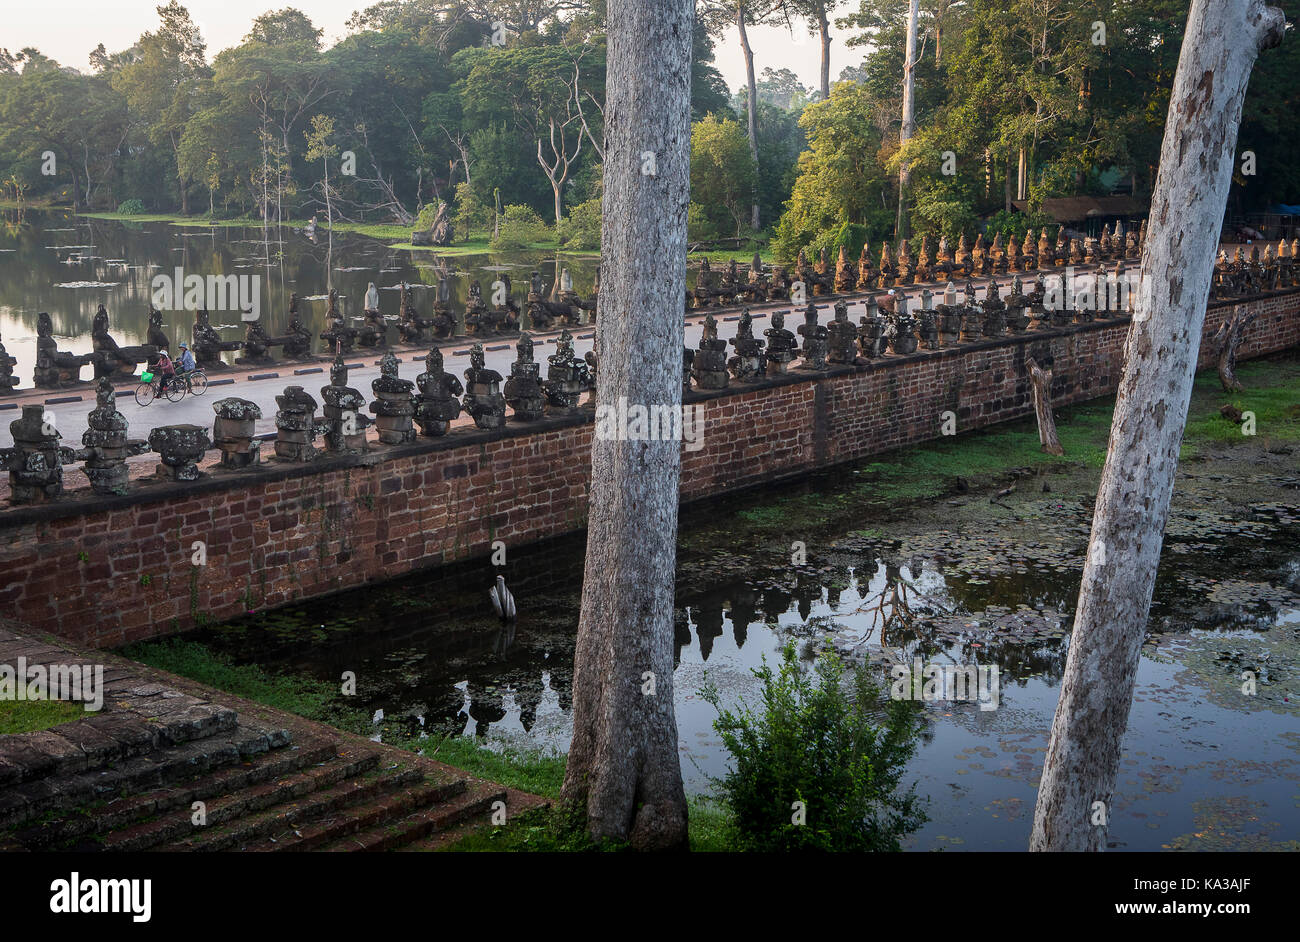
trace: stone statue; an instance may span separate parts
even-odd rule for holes
[[[366,293],[363,320],[357,336],[357,341],[362,347],[371,348],[386,346],[387,323],[379,308],[379,296],[378,291],[374,283],[370,282]]]
[[[804,308],[804,323],[798,327],[798,332],[804,339],[801,351],[802,362],[800,369],[825,370],[827,366],[828,338],[827,328],[819,324],[817,306],[811,302]]]
[[[728,366],[732,376],[741,381],[749,381],[763,376],[765,372],[763,353],[764,341],[754,337],[752,330],[752,318],[749,311],[746,307],[740,316],[737,334],[730,342],[737,354],[729,359]]]
[[[561,334],[557,342],[556,352],[548,357],[548,374],[544,387],[549,405],[559,411],[572,411],[577,408],[582,394],[588,387],[589,381],[587,362],[577,358],[573,348],[573,338],[566,329]]]
[[[355,328],[348,326],[345,319],[338,309],[337,304],[337,289],[330,289],[327,313],[328,328],[320,334],[320,338],[326,341],[330,349],[346,355],[351,353],[359,331]]]
[[[283,337],[282,350],[283,354],[291,359],[304,360],[311,357],[311,348],[312,340],[311,333],[302,322],[298,306],[299,300],[297,294],[293,293],[290,298],[288,334]]]
[[[140,440],[127,440],[128,423],[126,417],[115,409],[116,394],[111,381],[106,377],[101,377],[96,388],[96,408],[90,412],[87,423],[88,427],[82,436],[83,448],[78,457],[84,459],[84,469],[93,492],[101,495],[122,494],[126,492],[129,474],[125,459],[148,451],[148,442]]]
[[[711,314],[707,314],[703,323],[703,334],[693,359],[692,372],[697,389],[722,389],[728,386],[727,358],[726,354],[727,342],[717,337],[717,323]]]
[[[501,377],[499,373],[486,367],[482,343],[475,343],[471,350],[471,367],[465,371],[466,381],[466,393],[464,403],[464,411],[471,415],[479,429],[500,429],[505,423],[506,400],[500,390]]]
[[[887,341],[886,334],[886,322],[881,315],[877,299],[874,295],[867,298],[867,314],[860,318],[858,336],[859,349],[863,358],[869,359],[884,355]]]
[[[371,422],[370,418],[362,413],[365,402],[364,396],[357,390],[348,385],[348,368],[340,351],[330,367],[330,384],[321,389],[324,404],[322,410],[325,421],[325,438],[326,450],[332,453],[364,453],[367,449],[365,430]]]
[[[261,407],[250,400],[237,397],[227,397],[212,403],[215,416],[212,437],[215,445],[221,452],[220,466],[227,469],[241,469],[260,462],[260,441],[255,440],[256,421],[262,417]]]
[[[60,435],[46,417],[44,405],[39,404],[23,405],[21,417],[9,423],[14,445],[9,448],[0,448],[0,461],[9,472],[10,488],[10,502],[14,504],[36,503],[53,500],[62,494],[63,482],[62,465],[76,460],[73,450],[59,445]]]
[[[460,380],[453,375],[445,373],[443,356],[439,348],[432,348],[425,357],[426,371],[417,377],[416,384],[420,391],[415,397],[416,406],[415,420],[424,436],[435,437],[445,435],[453,421],[460,415],[461,407],[458,397],[464,392]]]
[[[504,386],[504,396],[511,408],[515,419],[521,421],[536,421],[544,416],[546,400],[545,392],[539,379],[539,365],[534,358],[534,344],[528,333],[523,332],[516,344],[517,356],[511,366],[510,375]]]
[[[771,317],[771,326],[763,332],[767,339],[767,372],[769,376],[786,373],[790,364],[795,358],[797,347],[795,335],[784,326],[784,313],[776,310]]]
[[[826,328],[828,349],[827,358],[829,362],[838,365],[859,364],[861,361],[857,354],[857,330],[848,318],[848,303],[842,300],[834,304],[834,315]]]
[[[221,354],[226,351],[239,349],[243,342],[239,340],[224,341],[210,323],[210,314],[205,310],[198,310],[195,315],[195,322],[193,326],[191,346],[197,361],[207,373],[229,368],[221,358]]]
[[[376,398],[369,404],[369,411],[374,415],[379,440],[382,444],[395,445],[414,441],[417,436],[412,422],[415,413],[414,382],[399,378],[399,361],[390,350],[380,360],[381,375],[372,382],[372,390]]]
[[[149,448],[159,453],[160,461],[156,468],[157,475],[168,480],[192,482],[204,476],[197,466],[211,445],[207,429],[193,424],[178,424],[155,428],[150,431],[148,439]]]
[[[296,462],[303,462],[313,460],[318,453],[314,445],[316,435],[326,431],[326,423],[316,417],[318,402],[300,386],[288,386],[281,395],[276,397],[278,408],[275,418],[277,433],[275,448],[275,457]]]
[[[109,316],[104,305],[100,303],[92,323],[92,338],[93,350],[97,355],[94,360],[94,371],[96,378],[105,377],[125,379],[134,375],[138,363],[145,363],[156,359],[158,349],[151,346],[120,347],[109,332]]]
[[[95,353],[74,354],[58,350],[53,334],[52,322],[48,313],[38,313],[36,355],[34,378],[36,387],[51,389],[72,386],[80,382],[79,374],[83,364],[95,362],[98,358]]]
[[[16,358],[8,354],[2,341],[0,341],[0,396],[12,394],[15,389],[19,384],[19,379],[13,375],[13,369],[17,362]]]

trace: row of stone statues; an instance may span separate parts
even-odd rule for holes
[[[330,369],[330,383],[321,389],[321,403],[299,386],[290,386],[277,398],[275,456],[282,460],[303,462],[323,454],[355,454],[368,450],[366,429],[374,424],[380,444],[397,445],[414,441],[418,433],[433,437],[444,435],[463,410],[482,429],[500,428],[505,422],[508,403],[518,421],[535,421],[547,413],[576,411],[583,393],[594,389],[595,356],[576,357],[570,333],[563,331],[549,360],[547,379],[541,380],[531,337],[526,332],[517,340],[517,357],[503,391],[501,374],[486,367],[483,346],[473,345],[465,385],[445,371],[442,351],[435,347],[425,357],[426,370],[413,381],[399,378],[397,358],[389,351],[381,360],[381,375],[372,382],[373,402],[348,383],[349,368],[340,349]],[[221,453],[220,466],[235,470],[260,463],[260,442],[255,435],[255,422],[263,416],[258,404],[234,396],[213,403],[216,417],[212,431],[188,423],[153,428],[146,441],[127,438],[128,421],[115,407],[115,389],[107,375],[98,381],[96,407],[90,414],[81,450],[59,444],[61,437],[42,404],[27,405],[10,427],[15,445],[0,451],[0,464],[10,473],[11,503],[29,503],[57,498],[63,490],[63,466],[83,460],[93,493],[125,494],[128,478],[127,458],[153,450],[161,456],[156,474],[169,480],[192,481],[201,476],[197,465],[214,445]]]
[[[803,310],[804,321],[794,333],[785,327],[785,312],[773,311],[765,340],[755,337],[748,307],[740,314],[736,336],[729,341],[735,353],[727,357],[728,342],[717,337],[717,323],[710,312],[704,319],[704,332],[697,349],[684,351],[684,389],[723,389],[733,379],[744,382],[786,373],[797,358],[799,369],[824,370],[833,365],[863,364],[876,357],[913,354],[922,346],[932,350],[957,343],[1125,315],[1134,300],[1134,291],[1121,261],[1110,275],[1101,270],[1076,277],[1075,283],[1041,273],[1030,287],[1017,274],[1005,299],[997,282],[990,282],[978,301],[974,284],[968,280],[961,301],[951,280],[938,304],[929,288],[922,289],[919,308],[913,312],[909,299],[899,290],[866,299],[867,312],[855,326],[848,318],[848,302],[837,300],[830,323],[820,325],[818,305],[810,302]]]
[[[1237,247],[1231,260],[1222,249],[1216,261],[1211,296],[1222,299],[1300,286],[1300,236],[1290,242],[1281,239],[1275,247],[1267,243],[1262,258],[1258,245],[1252,245],[1248,256],[1241,245]]]
[[[833,268],[824,249],[819,252],[817,262],[809,264],[806,250],[801,250],[792,273],[778,264],[768,275],[757,252],[743,281],[733,259],[719,275],[714,273],[707,258],[703,260],[694,291],[688,297],[688,307],[703,308],[791,299],[793,286],[802,283],[807,296],[823,296],[940,282],[955,278],[979,277],[1068,266],[1099,265],[1114,261],[1139,259],[1145,240],[1145,221],[1138,230],[1124,233],[1121,223],[1104,227],[1100,237],[1068,238],[1061,228],[1054,244],[1044,228],[1035,242],[1030,230],[1022,242],[996,234],[991,245],[986,245],[983,234],[978,235],[972,248],[963,233],[954,253],[945,236],[938,241],[937,253],[932,251],[929,236],[923,237],[918,254],[914,257],[908,239],[902,239],[895,254],[887,241],[881,244],[878,265],[873,265],[869,242],[863,246],[856,265],[851,264],[842,245]]]

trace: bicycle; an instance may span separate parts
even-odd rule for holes
[[[165,395],[169,401],[176,402],[180,401],[189,390],[188,384],[179,381],[180,376],[173,376],[172,380],[164,391],[161,383],[162,377],[146,369],[141,375],[142,382],[137,386],[134,395],[136,402],[143,407],[147,406],[151,403],[160,395]],[[206,376],[202,387],[206,389]]]
[[[208,379],[203,371],[199,367],[185,373],[178,373],[175,378],[177,381],[183,380],[187,391],[191,394],[197,396],[203,395],[208,386]]]

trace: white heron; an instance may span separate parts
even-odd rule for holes
[[[507,587],[503,576],[497,575],[496,584],[489,590],[489,597],[498,616],[504,623],[513,623],[516,619],[516,609],[514,597]]]

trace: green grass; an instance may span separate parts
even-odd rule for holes
[[[615,842],[592,842],[585,832],[581,813],[571,806],[557,805],[550,808],[531,809],[502,826],[480,828],[440,850],[447,852],[544,852],[548,853],[601,852],[616,852],[629,850],[628,845]],[[703,798],[690,798],[688,802],[688,832],[691,851],[699,852],[725,852],[734,849],[729,842],[730,820],[727,812],[715,803]]]
[[[337,700],[338,689],[335,685],[303,676],[274,674],[256,665],[236,665],[230,658],[196,642],[177,638],[143,642],[128,646],[120,651],[124,656],[156,668],[180,675],[229,693],[272,707],[355,732],[362,732],[367,728],[368,718],[362,710],[341,705]]]
[[[1248,442],[1250,438],[1242,434],[1241,426],[1221,415],[1218,410],[1226,402],[1245,412],[1253,412],[1255,416],[1255,439],[1267,444],[1300,442],[1300,361],[1275,359],[1239,364],[1236,375],[1244,388],[1240,393],[1227,394],[1223,390],[1215,370],[1207,370],[1198,375],[1194,388],[1192,405],[1184,438],[1183,458],[1196,453],[1204,444],[1239,445]]]
[[[425,756],[463,770],[472,775],[523,791],[554,799],[559,797],[565,769],[564,756],[550,755],[537,751],[506,748],[498,751],[483,746],[470,737],[452,736],[436,740],[417,740],[392,743],[419,752]]]
[[[86,715],[83,705],[66,701],[42,700],[0,700],[0,736],[44,730],[77,720]]]

